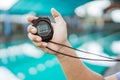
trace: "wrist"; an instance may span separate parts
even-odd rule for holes
[[[70,59],[74,60],[76,58],[69,57],[71,56],[65,56],[68,55],[69,55],[77,57],[77,55],[73,49],[66,47],[61,47],[58,52],[59,52],[61,53],[56,53],[56,57],[57,57],[59,61],[72,60]],[[71,47],[71,44],[67,41],[63,44],[70,47]],[[65,54],[66,54],[66,55],[62,55],[62,53]],[[76,60],[77,60],[78,59],[76,59]]]
[[[61,46],[58,50],[58,52],[65,53],[66,55],[66,51],[70,49],[64,46]],[[67,46],[71,46],[68,41],[67,39],[63,44]],[[63,58],[65,56],[58,53],[56,53],[56,56],[60,58],[62,57]]]
[[[69,46],[69,44],[68,40],[65,40],[65,41],[60,44],[62,44],[68,46]],[[67,47],[64,46],[62,46],[57,50],[60,51],[62,50]]]

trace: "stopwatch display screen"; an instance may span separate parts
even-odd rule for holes
[[[45,24],[48,22],[44,22],[43,21],[39,22],[39,24],[37,26],[38,31],[38,35],[43,36],[45,36],[49,34],[51,30],[48,24]]]

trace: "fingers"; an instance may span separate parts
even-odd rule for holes
[[[38,36],[30,33],[28,33],[28,35],[29,39],[35,42],[39,42],[42,41],[41,37]]]
[[[37,33],[37,29],[31,25],[29,25],[27,30],[28,30],[29,33],[36,34]],[[37,17],[28,17],[28,21],[30,22],[35,19],[37,19]]]
[[[33,41],[34,44],[39,47],[44,48],[48,45],[47,44],[46,42],[42,42],[42,38],[34,34],[38,33],[37,32],[37,29],[31,25],[29,25],[27,31],[28,29],[29,34],[28,32],[28,38],[32,41]],[[28,21],[31,22],[35,19],[37,19],[37,17],[33,17],[35,16],[31,17],[28,17]]]
[[[43,48],[47,47],[47,43],[43,42],[33,42],[35,45],[41,48]]]
[[[31,41],[33,41],[34,44],[39,47],[43,48],[47,46],[47,43],[46,42],[42,42],[42,38],[36,35],[29,33],[28,32],[28,36]]]
[[[54,18],[56,22],[61,21],[61,20],[64,21],[61,15],[58,11],[53,8],[51,10],[52,15]]]
[[[27,21],[28,20],[30,22],[31,22],[35,19],[37,19],[37,17],[34,16],[28,17]]]
[[[37,29],[31,25],[29,25],[27,30],[28,30],[29,33],[36,34],[37,33]]]

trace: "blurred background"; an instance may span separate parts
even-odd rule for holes
[[[65,20],[67,24],[68,32],[68,39],[71,44],[75,48],[91,52],[98,54],[103,54],[101,55],[117,58],[119,58],[120,52],[120,0],[0,0],[0,79],[5,80],[50,80],[48,79],[57,80],[66,80],[66,78],[63,72],[57,59],[54,55],[47,54],[39,49],[35,46],[33,44],[28,38],[27,35],[27,27],[30,23],[27,22],[27,17],[32,16],[49,16],[52,22],[53,21],[54,21],[51,15],[50,9],[55,8],[61,13]],[[90,68],[92,70],[104,76],[107,76],[115,73],[119,71],[120,71],[120,63],[114,62],[91,61],[83,60],[84,64]],[[83,53],[77,52],[78,56],[96,59],[103,59],[103,58],[96,56],[90,55]]]

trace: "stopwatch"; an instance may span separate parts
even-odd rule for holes
[[[42,39],[42,41],[47,42],[48,42],[52,39],[53,35],[53,27],[52,27],[50,19],[47,17],[37,17],[39,18],[32,21],[33,25],[33,26],[37,28],[37,32],[36,35],[40,36]]]

